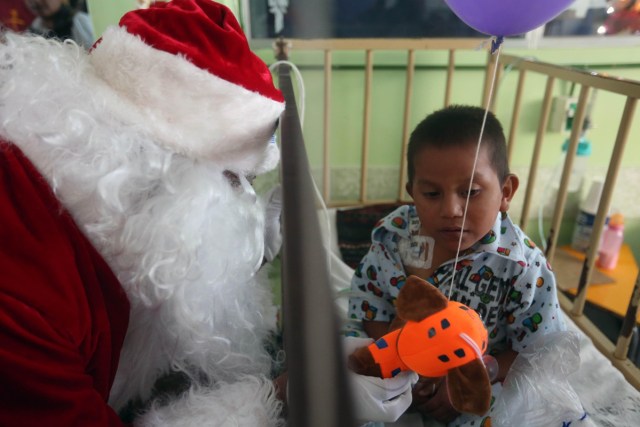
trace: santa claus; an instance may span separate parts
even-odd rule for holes
[[[271,359],[263,343],[275,327],[275,311],[262,267],[264,248],[264,209],[246,178],[275,168],[280,153],[272,138],[284,104],[266,65],[252,53],[235,18],[227,8],[209,0],[175,0],[125,14],[119,25],[107,30],[89,53],[70,42],[62,43],[38,37],[4,33],[0,52],[0,426],[117,426],[123,422],[117,414],[136,401],[135,425],[278,425],[280,405],[268,376]],[[184,386],[170,395],[158,395],[158,380],[170,374]]]

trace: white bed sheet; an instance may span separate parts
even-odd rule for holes
[[[570,382],[580,398],[587,412],[596,425],[607,427],[621,426],[632,427],[640,427],[640,392],[627,382],[619,370],[615,368],[612,364],[594,345],[590,338],[579,329],[571,320],[567,318],[569,329],[576,331],[580,334],[580,366],[577,372],[570,377]]]
[[[586,411],[591,422],[597,426],[608,427],[640,427],[640,392],[627,382],[624,377],[603,354],[598,351],[589,337],[585,334],[567,317],[567,323],[570,330],[578,332],[580,339],[580,368],[569,377],[569,382],[579,397]],[[336,212],[335,208],[319,212],[320,226],[329,255],[329,264],[331,275],[332,285],[336,300],[337,311],[342,320],[347,320],[347,303],[351,277],[354,270],[341,261],[335,224]],[[411,426],[424,425],[416,417],[409,417],[394,426]],[[519,421],[513,425],[522,425]],[[429,423],[430,426],[438,425]]]

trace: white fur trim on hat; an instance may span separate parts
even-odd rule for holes
[[[149,130],[161,146],[189,157],[213,160],[228,165],[228,169],[246,172],[264,171],[274,167],[273,157],[274,153],[269,141],[275,130],[277,120],[284,108],[284,103],[278,102],[220,78],[190,63],[186,58],[155,49],[146,44],[137,36],[130,34],[122,27],[112,27],[105,32],[101,40],[91,52],[90,60],[95,68],[95,73],[124,101],[119,108],[122,118],[138,123]]]

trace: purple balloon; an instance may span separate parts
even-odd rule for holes
[[[480,32],[495,36],[509,36],[522,34],[537,28],[554,18],[567,8],[575,0],[444,0],[450,8],[463,22]]]

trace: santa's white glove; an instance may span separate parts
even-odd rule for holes
[[[359,375],[349,371],[348,374],[351,388],[354,407],[354,416],[360,421],[394,422],[407,410],[412,402],[412,386],[418,381],[418,376],[415,372],[409,371],[402,372],[393,378],[383,379],[369,376]],[[369,338],[346,337],[343,341],[343,347],[347,356],[358,348],[368,345],[374,341]]]
[[[265,211],[265,247],[264,256],[267,262],[271,262],[279,253],[282,243],[281,225],[282,197],[282,189],[280,185],[277,185],[267,192],[264,197]]]

